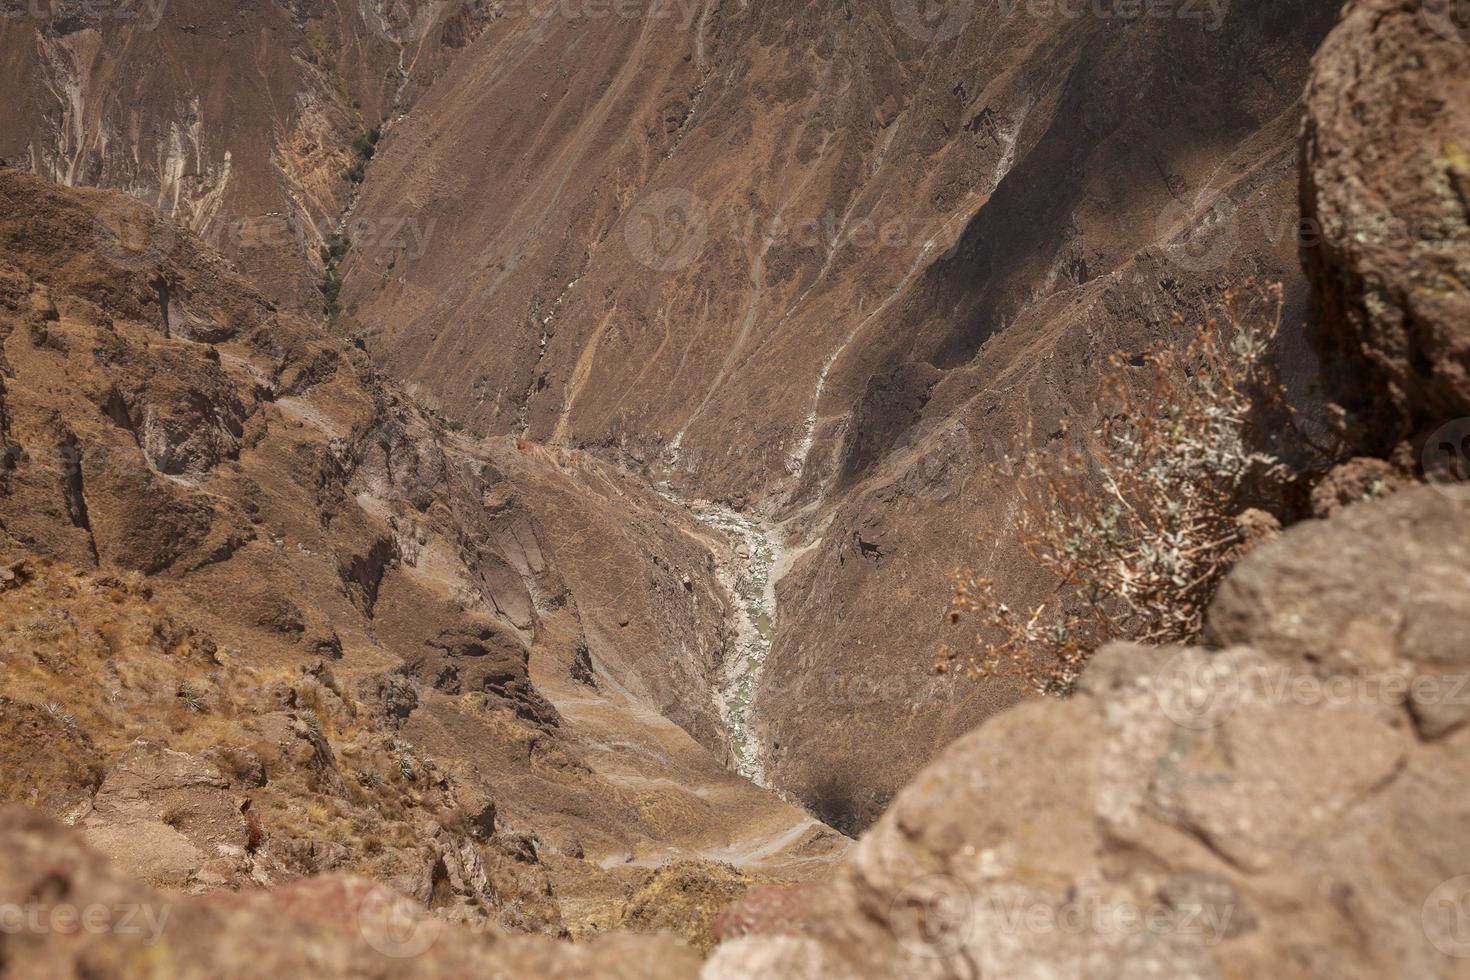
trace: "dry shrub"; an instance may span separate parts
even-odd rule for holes
[[[1203,613],[1220,580],[1268,515],[1246,510],[1254,501],[1279,500],[1294,471],[1283,462],[1282,446],[1308,443],[1287,404],[1273,349],[1282,318],[1282,287],[1252,285],[1231,293],[1196,326],[1177,325],[1187,341],[1172,350],[1161,346],[1130,362],[1118,357],[1096,410],[1101,420],[1078,447],[1047,457],[1034,455],[1012,470],[1019,502],[1015,531],[1026,553],[1057,580],[1045,602],[1015,610],[1000,599],[991,580],[959,571],[949,618],[975,624],[975,644],[959,651],[941,647],[937,667],[942,672],[957,668],[986,677],[1008,662],[1040,693],[1067,693],[1093,651],[1110,640],[1125,639],[1158,644],[1195,641],[1201,630]]]

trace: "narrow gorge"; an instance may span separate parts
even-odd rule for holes
[[[734,770],[759,786],[767,786],[763,756],[754,720],[756,690],[774,637],[777,618],[776,584],[785,559],[779,529],[718,504],[682,501],[665,483],[658,491],[673,503],[684,507],[723,541],[714,558],[718,579],[729,598],[732,618],[714,692],[728,741]]]

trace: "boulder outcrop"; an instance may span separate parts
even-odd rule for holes
[[[1332,373],[1328,391],[1354,413],[1353,435],[1367,447],[1386,452],[1397,440],[1423,436],[1439,426],[1470,416],[1470,57],[1470,23],[1463,5],[1437,0],[1357,0],[1346,7],[1342,20],[1317,53],[1307,94],[1302,160],[1303,257],[1315,288],[1321,320],[1315,341]],[[1463,463],[1463,448],[1456,446],[1453,462]]]
[[[1470,718],[1470,637],[1466,598],[1470,589],[1470,500],[1454,490],[1431,485],[1403,490],[1384,500],[1350,507],[1331,520],[1297,524],[1284,544],[1264,546],[1245,558],[1224,581],[1208,616],[1207,638],[1218,646],[1246,644],[1285,661],[1308,664],[1322,676],[1361,686],[1399,687],[1423,738],[1442,738]]]
[[[1232,573],[1211,613],[1212,635],[1225,649],[1152,649],[1118,643],[1097,653],[1072,700],[1022,704],[989,720],[950,748],[899,795],[886,815],[858,844],[832,889],[833,902],[801,936],[744,938],[717,948],[703,976],[1042,977],[1413,976],[1460,977],[1470,950],[1456,917],[1470,893],[1469,729],[1470,671],[1457,625],[1470,618],[1470,506],[1423,487],[1350,507],[1334,520],[1301,524],[1254,552]]]

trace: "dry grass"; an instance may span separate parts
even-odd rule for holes
[[[33,560],[26,583],[0,592],[0,666],[8,708],[0,711],[0,748],[9,757],[34,752],[36,766],[14,767],[16,779],[0,780],[0,797],[41,807],[91,796],[109,765],[138,738],[160,740],[174,750],[207,756],[252,802],[247,819],[252,851],[291,840],[340,844],[347,850],[345,870],[385,873],[388,847],[411,851],[424,845],[419,822],[442,815],[426,803],[426,790],[435,783],[445,798],[453,798],[442,776],[407,743],[372,726],[359,704],[343,696],[330,676],[246,665],[201,634],[173,620],[141,577],[98,576],[45,560]],[[284,746],[266,735],[260,718],[281,710],[277,699],[289,692],[293,714],[325,742],[331,761],[327,767],[300,758],[301,746]],[[39,724],[48,744],[33,745]],[[295,870],[306,873],[333,869],[302,865]],[[291,853],[316,854],[309,848],[287,848]]]
[[[719,912],[744,896],[750,889],[763,880],[738,870],[730,865],[706,861],[680,860],[647,873],[634,889],[623,906],[617,923],[619,927],[640,932],[671,931],[706,953],[715,946],[714,924]]]

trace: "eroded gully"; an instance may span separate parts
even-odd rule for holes
[[[755,725],[755,697],[759,681],[773,642],[777,611],[775,584],[797,553],[783,546],[779,527],[713,502],[684,500],[665,483],[657,485],[658,492],[729,542],[729,548],[715,548],[716,575],[732,601],[733,633],[713,691],[730,746],[735,770],[758,785],[768,788],[762,749]]]

